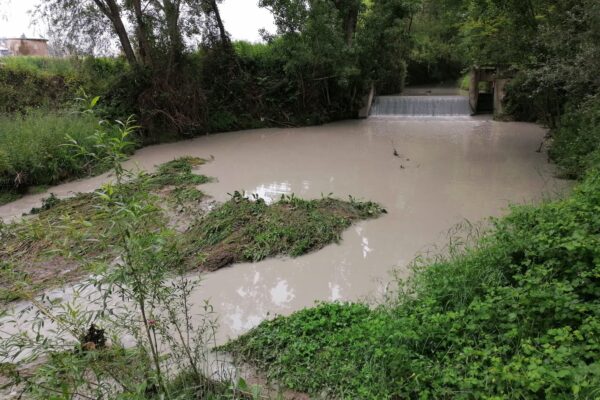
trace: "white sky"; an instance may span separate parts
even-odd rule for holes
[[[268,10],[257,7],[258,0],[224,0],[220,6],[220,10],[227,30],[231,35],[233,40],[246,40],[255,42],[260,41],[260,37],[258,33],[259,29],[264,28],[271,32],[275,31],[273,20],[272,16]],[[29,37],[43,37],[45,32],[43,27],[31,26],[31,17],[27,12],[42,0],[0,0],[0,37],[18,37],[24,34]]]

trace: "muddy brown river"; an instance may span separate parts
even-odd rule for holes
[[[331,193],[340,198],[354,197],[379,202],[389,211],[378,219],[359,223],[345,232],[341,243],[295,259],[276,258],[257,263],[238,264],[204,276],[202,285],[194,295],[196,304],[207,298],[215,308],[220,320],[218,343],[245,332],[270,315],[285,314],[313,305],[317,301],[356,300],[381,295],[393,269],[406,276],[409,263],[416,257],[445,244],[450,228],[466,220],[475,223],[488,217],[501,215],[509,204],[537,201],[555,196],[570,185],[556,178],[545,154],[536,152],[546,131],[535,124],[494,122],[488,118],[458,118],[373,118],[298,129],[265,129],[213,135],[175,143],[148,147],[138,151],[128,164],[148,169],[177,157],[189,155],[215,159],[201,168],[201,173],[218,178],[218,182],[204,185],[202,189],[218,201],[225,201],[234,190],[256,193],[269,201],[291,193],[304,198],[317,198]],[[80,191],[92,191],[110,177],[102,176],[53,187],[51,191],[61,197]],[[0,217],[10,219],[39,204],[43,195],[37,195],[0,207]]]

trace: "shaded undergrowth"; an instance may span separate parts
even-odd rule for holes
[[[399,295],[394,301],[372,308],[363,304],[324,304],[267,322],[225,347],[242,360],[257,366],[275,380],[290,388],[329,398],[375,399],[394,398],[455,398],[464,399],[487,398],[514,398],[593,399],[600,395],[600,172],[593,169],[569,198],[536,206],[515,206],[507,217],[495,220],[493,229],[469,248],[447,257],[419,264],[411,280],[399,283]]]

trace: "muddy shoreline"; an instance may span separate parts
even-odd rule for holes
[[[217,341],[221,343],[246,331],[273,314],[287,314],[320,301],[352,300],[379,296],[390,278],[390,271],[395,270],[402,276],[407,276],[409,264],[415,257],[445,244],[449,229],[465,220],[476,222],[491,216],[501,215],[509,204],[535,201],[556,196],[570,185],[553,177],[553,166],[547,163],[546,156],[536,152],[545,133],[545,129],[533,124],[496,122],[486,118],[424,119],[377,118],[363,121],[346,121],[323,126],[292,129],[265,129],[222,134],[144,148],[137,152],[127,164],[146,169],[184,155],[215,159],[201,169],[203,174],[216,177],[217,181],[202,187],[215,201],[224,202],[236,190],[257,194],[269,202],[285,194],[294,194],[309,199],[332,193],[341,199],[349,195],[379,203],[390,212],[384,218],[359,223],[344,233],[342,242],[296,259],[276,258],[256,263],[242,263],[204,276],[202,285],[193,295],[196,305],[210,300],[219,318],[220,326]],[[68,183],[49,189],[59,197],[94,190],[110,177],[106,174],[94,178]],[[45,194],[26,197],[16,202],[0,207],[0,218],[12,219],[40,204]]]

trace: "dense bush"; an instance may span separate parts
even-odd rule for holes
[[[75,113],[58,113],[39,110],[22,115],[0,116],[0,193],[13,192],[25,192],[29,186],[55,184],[67,179],[84,176],[95,172],[99,166],[93,160],[77,157],[78,150],[68,144],[73,144],[72,140],[89,149],[97,151],[98,139],[96,133],[99,128],[97,117],[89,114]],[[106,127],[109,131],[113,129]]]
[[[556,162],[567,177],[578,178],[582,176],[587,169],[600,162],[600,97],[596,96],[589,99],[579,107],[574,107],[562,116],[559,126],[553,131],[553,140],[549,153],[552,159]]]
[[[271,126],[303,126],[354,117],[361,104],[362,95],[367,89],[367,83],[350,64],[355,60],[348,55],[316,56],[310,43],[299,37],[274,38],[269,44],[232,43],[233,48],[222,47],[204,48],[183,55],[179,62],[177,79],[165,80],[160,73],[143,68],[133,70],[120,58],[81,58],[61,59],[13,57],[0,67],[0,113],[24,112],[31,108],[44,108],[54,110],[70,108],[76,99],[85,95],[102,96],[96,111],[105,118],[114,119],[136,114],[139,118],[146,142],[157,142],[181,136]],[[397,78],[402,82],[403,72]]]
[[[539,0],[501,4],[496,2],[467,1],[466,19],[462,24],[464,45],[468,50],[470,61],[476,64],[509,66],[520,72],[509,86],[506,109],[518,119],[540,121],[552,127],[556,127],[567,104],[574,106],[585,100],[587,95],[597,93],[600,88],[600,79],[597,72],[600,67],[600,47],[598,43],[598,29],[600,18],[600,11],[595,0],[564,0],[559,1]]]
[[[263,126],[282,126],[318,124],[334,120],[353,117],[360,104],[362,88],[354,72],[339,69],[344,66],[337,63],[335,57],[326,59],[314,57],[303,39],[292,37],[278,38],[267,44],[236,43],[236,52],[234,60],[219,51],[206,52],[202,61],[203,86],[206,90],[208,105],[208,130],[214,132],[226,130],[253,128]],[[223,67],[228,69],[228,73],[223,73]]]
[[[403,286],[397,302],[372,309],[360,304],[326,304],[267,322],[228,346],[234,353],[266,370],[271,378],[277,379],[289,387],[314,394],[326,393],[328,397],[373,399],[390,398],[596,398],[600,392],[600,174],[593,170],[569,199],[536,206],[516,206],[506,218],[496,220],[494,230],[465,252],[417,269],[412,279]]]
[[[149,41],[140,40],[138,53],[115,59],[89,57],[54,60],[39,58],[17,58],[9,60],[3,68],[6,77],[0,76],[0,91],[4,93],[5,104],[0,103],[0,111],[24,111],[28,108],[43,106],[57,108],[83,94],[103,97],[99,113],[106,118],[113,119],[136,114],[143,128],[142,132],[145,142],[158,142],[170,137],[270,126],[296,126],[317,124],[356,116],[363,99],[374,83],[382,94],[402,91],[406,74],[405,59],[408,51],[407,28],[410,4],[407,0],[382,0],[367,4],[360,1],[307,3],[300,0],[262,0],[260,6],[269,8],[274,14],[278,32],[275,36],[266,35],[267,44],[232,43],[222,29],[217,39],[215,27],[208,26],[200,46],[194,49],[172,37],[157,34]],[[90,6],[84,17],[74,3],[63,7],[57,2],[49,2],[37,11],[57,18],[56,22],[70,27],[81,18],[89,18],[89,23],[103,26],[107,21],[95,6]],[[189,22],[201,17],[202,25],[217,15],[218,7],[213,2],[205,11],[189,8],[180,17]],[[153,5],[144,10],[152,15],[153,24],[168,24],[163,13],[166,9]],[[124,2],[121,12],[132,13],[131,4]],[[149,30],[141,28],[131,35],[143,37]],[[73,11],[73,17],[65,19],[59,10]],[[185,29],[175,35],[181,39],[190,33]]]
[[[96,58],[92,57],[76,58],[24,57],[5,57],[0,62],[0,113],[25,112],[31,108],[47,108],[55,110],[67,107],[84,94],[103,95],[113,90],[119,79],[128,68],[121,58]]]
[[[64,76],[51,74],[43,74],[13,66],[8,66],[0,64],[0,113],[23,111],[29,108],[35,108],[43,106],[56,109],[62,105],[65,101],[73,99],[71,95],[72,91],[70,84]]]

